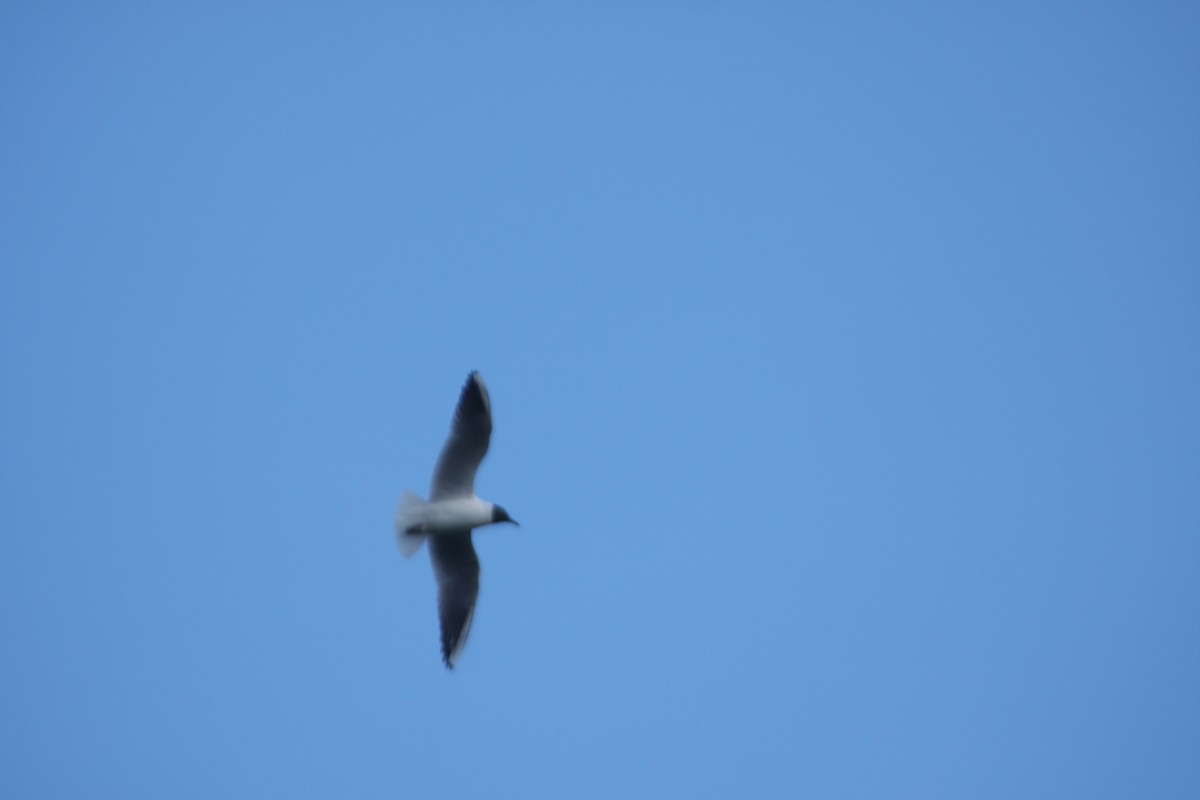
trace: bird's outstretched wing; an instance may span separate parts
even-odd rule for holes
[[[480,565],[472,542],[470,529],[459,532],[445,532],[429,537],[430,552],[438,585],[438,605],[443,659],[448,669],[453,667],[465,644],[470,629],[479,588]]]
[[[430,495],[432,501],[458,497],[468,497],[474,494],[474,478],[478,467],[488,450],[492,428],[491,407],[487,389],[482,377],[477,371],[472,371],[462,390],[452,423],[450,435],[443,448],[435,469]]]

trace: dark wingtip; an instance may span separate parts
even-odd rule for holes
[[[463,386],[460,396],[459,406],[469,414],[477,414],[486,413],[487,407],[482,380],[478,371],[472,371]]]

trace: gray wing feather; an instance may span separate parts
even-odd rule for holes
[[[440,533],[429,538],[430,551],[438,586],[438,605],[443,659],[448,668],[452,668],[465,644],[470,629],[479,588],[480,565],[472,542],[471,531]]]
[[[488,450],[492,428],[492,421],[489,395],[481,375],[477,372],[471,372],[462,390],[452,423],[450,435],[443,448],[435,469],[430,495],[432,500],[436,500],[473,495],[475,472]]]

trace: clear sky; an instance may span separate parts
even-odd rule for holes
[[[1200,6],[1196,3],[675,3],[4,3],[0,19],[0,796],[15,798],[1194,798],[1200,795]],[[391,516],[405,487],[424,492],[468,370],[481,369],[491,390],[496,430],[476,488],[522,521],[476,534],[484,577],[472,637],[454,673],[440,665],[433,576],[425,552],[405,562],[392,539]]]

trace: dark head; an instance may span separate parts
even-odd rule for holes
[[[518,526],[520,525],[509,516],[508,512],[501,506],[493,504],[492,523],[508,522]]]

